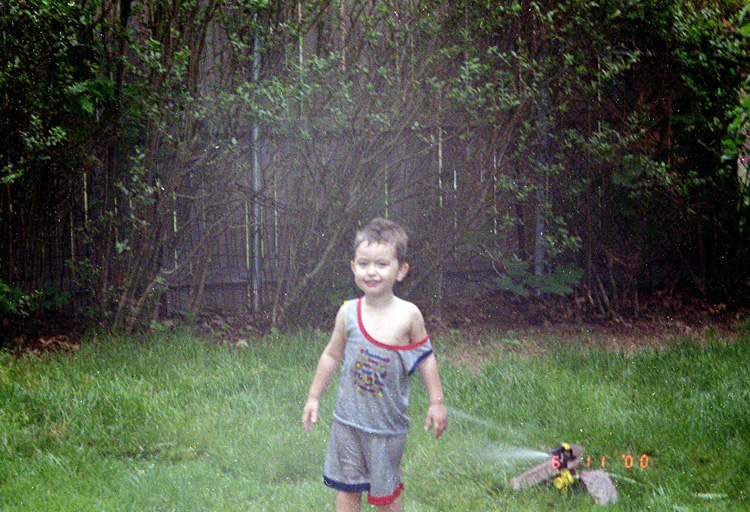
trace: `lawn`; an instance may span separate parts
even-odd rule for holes
[[[144,338],[90,336],[75,353],[15,356],[0,352],[0,511],[332,511],[333,493],[322,484],[321,471],[335,390],[332,386],[324,398],[322,419],[309,435],[301,427],[300,414],[317,359],[326,341],[325,333],[275,334],[241,348],[217,345],[181,329]],[[458,356],[466,348],[457,336],[435,339],[451,418],[449,430],[436,442],[421,429],[427,399],[418,378],[414,382],[411,409],[413,423],[403,464],[404,511],[601,510],[577,484],[565,496],[551,484],[513,492],[508,479],[541,462],[533,453],[549,450],[563,441],[579,444],[591,469],[604,467],[618,488],[619,502],[607,510],[748,510],[750,506],[750,350],[747,338],[729,343],[719,337],[703,343],[686,339],[660,349],[648,348],[629,353],[580,347],[574,339],[548,338],[543,350],[530,354],[516,348],[522,342],[500,335],[485,342],[481,363],[468,366]]]

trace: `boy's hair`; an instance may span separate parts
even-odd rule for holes
[[[408,236],[402,227],[398,224],[392,221],[378,217],[373,219],[365,226],[357,231],[355,237],[353,247],[353,254],[355,254],[358,247],[364,242],[371,243],[386,243],[393,244],[396,250],[396,255],[399,265],[403,264],[406,260],[408,244]]]

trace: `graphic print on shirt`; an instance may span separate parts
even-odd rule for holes
[[[372,353],[366,349],[361,349],[354,367],[354,386],[358,391],[370,393],[376,396],[383,396],[383,389],[387,375],[387,365],[390,361],[390,358],[385,358]]]

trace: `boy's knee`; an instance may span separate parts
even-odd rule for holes
[[[354,493],[342,491],[338,491],[336,499],[336,512],[357,512],[360,510],[361,502],[361,493]]]
[[[401,512],[401,496],[397,496],[389,505],[377,506],[378,512]]]

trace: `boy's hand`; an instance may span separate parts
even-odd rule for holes
[[[438,403],[434,404],[431,404],[428,409],[424,430],[427,432],[432,424],[434,431],[434,438],[438,439],[446,429],[448,425],[448,416],[446,408],[443,403]]]
[[[307,432],[311,432],[313,424],[317,423],[318,418],[319,406],[319,400],[309,398],[304,408],[302,416],[302,421],[304,428]]]

